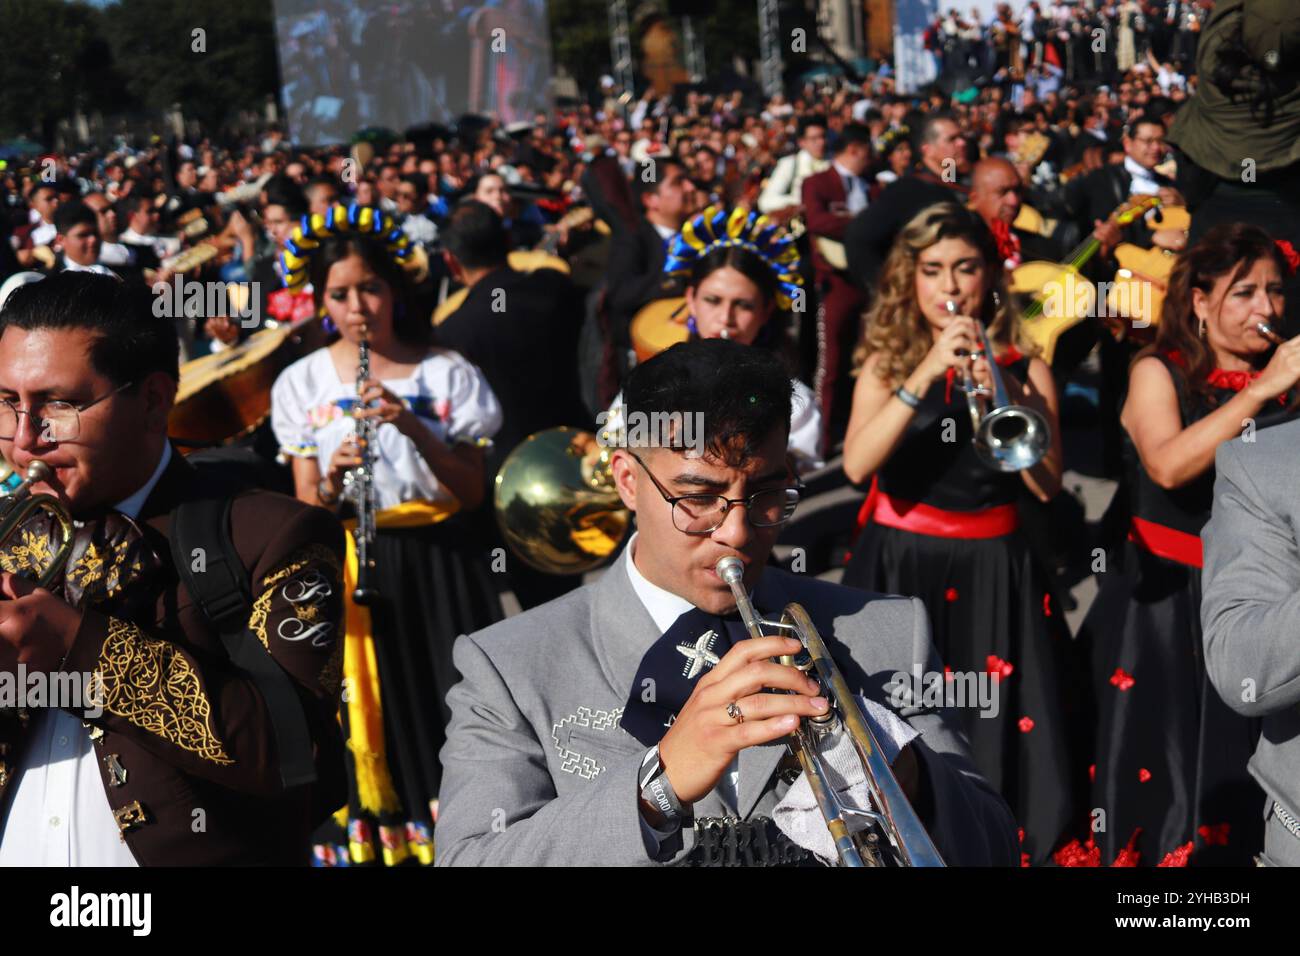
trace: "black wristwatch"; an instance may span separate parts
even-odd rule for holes
[[[639,805],[642,816],[653,829],[663,831],[677,828],[691,815],[689,809],[683,806],[673,790],[659,756],[659,749],[657,743],[644,755],[639,775]]]

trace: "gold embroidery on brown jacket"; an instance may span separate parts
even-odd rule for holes
[[[123,717],[144,730],[216,764],[234,764],[210,725],[211,705],[204,693],[197,673],[189,661],[169,642],[147,638],[139,628],[129,622],[109,617],[109,634],[101,652],[97,670],[102,674],[103,706],[108,712]]]
[[[285,564],[268,573],[262,580],[262,593],[254,600],[248,626],[267,650],[270,651],[269,639],[266,626],[275,586],[315,562],[323,564],[334,574],[333,581],[337,584],[342,571],[337,555],[323,545],[312,544],[296,554]],[[315,605],[294,605],[294,613],[300,620],[315,621],[318,613]]]

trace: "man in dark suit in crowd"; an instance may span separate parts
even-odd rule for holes
[[[628,354],[631,345],[630,324],[637,311],[648,302],[671,295],[671,284],[666,283],[662,273],[668,240],[678,232],[696,205],[695,187],[683,165],[671,157],[652,157],[639,163],[631,183],[634,196],[640,207],[641,217],[634,230],[616,230],[611,243],[606,268],[606,300],[619,383],[631,364]]]
[[[552,269],[519,272],[508,266],[509,239],[501,217],[484,203],[466,199],[452,212],[442,234],[444,259],[452,276],[469,289],[464,303],[435,329],[438,345],[456,350],[481,368],[503,410],[503,426],[487,459],[489,487],[505,457],[526,437],[543,429],[566,424],[591,430],[592,423],[580,399],[577,364],[581,311],[574,306],[578,298],[568,277]],[[572,589],[580,579],[539,574],[514,559],[509,565],[512,584],[522,606],[526,609]],[[485,534],[498,538],[490,508],[481,509]]]
[[[818,295],[817,314],[817,362],[813,385],[821,413],[823,450],[847,422],[852,390],[849,367],[866,297],[846,272],[843,261],[829,262],[826,257],[827,247],[817,240],[842,245],[846,228],[854,216],[866,208],[868,187],[864,174],[872,158],[870,130],[862,124],[850,124],[841,131],[831,167],[802,181],[802,201],[805,211],[807,228],[813,239],[812,251]]]
[[[923,209],[940,202],[964,202],[967,190],[958,180],[967,170],[967,142],[955,120],[948,113],[928,113],[917,132],[920,161],[916,168],[887,187],[875,202],[854,217],[843,234],[849,273],[860,286],[870,292],[893,242],[899,231]]]
[[[1122,141],[1125,157],[1122,163],[1113,163],[1073,180],[1066,186],[1065,203],[1078,224],[1081,235],[1087,235],[1098,223],[1105,222],[1115,210],[1134,196],[1155,195],[1167,206],[1184,205],[1184,200],[1170,179],[1156,171],[1165,154],[1165,126],[1159,119],[1139,117],[1125,127]],[[1186,244],[1186,238],[1181,232],[1154,230],[1141,217],[1123,229],[1123,240],[1147,248],[1157,246],[1173,251],[1180,251]]]

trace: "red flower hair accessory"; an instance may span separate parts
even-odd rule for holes
[[[1290,242],[1285,240],[1275,240],[1276,245],[1286,261],[1287,262],[1289,274],[1294,275],[1300,266],[1300,252],[1297,252]]]

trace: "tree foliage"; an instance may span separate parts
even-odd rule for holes
[[[0,0],[0,136],[30,133],[49,143],[58,120],[70,118],[76,110],[127,114],[141,109],[156,112],[180,103],[186,113],[214,129],[240,109],[259,109],[278,86],[274,28],[270,0],[120,0],[101,7],[67,0]]]

